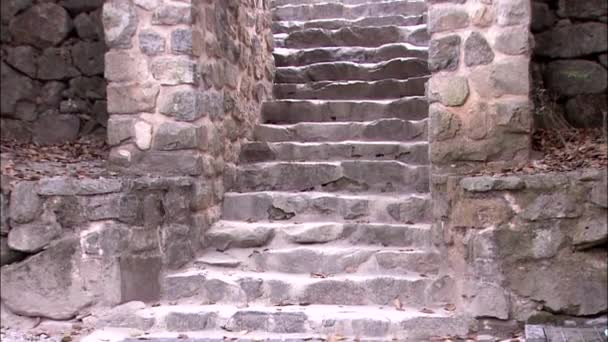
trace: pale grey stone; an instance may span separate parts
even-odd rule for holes
[[[156,106],[156,101],[160,88],[158,84],[150,83],[127,84],[126,85],[118,84],[110,84],[107,89],[108,103],[108,112],[112,114],[131,114],[143,112],[149,112],[154,110]]]
[[[458,7],[452,6],[432,6],[429,11],[428,18],[428,29],[429,33],[434,33],[462,28],[463,28],[469,25],[469,17],[466,11]]]
[[[495,55],[489,44],[482,34],[478,32],[473,32],[467,39],[465,43],[465,63],[467,66],[484,65],[491,63],[494,59]]]
[[[0,236],[0,266],[2,266],[23,260],[27,255],[27,254],[11,249],[8,244],[8,238],[4,237],[5,236]],[[3,316],[4,319],[4,313]]]
[[[606,217],[600,217],[596,218],[592,218],[581,220],[575,228],[574,233],[572,238],[572,242],[576,249],[582,250],[598,246],[608,242],[608,225],[606,221]]]
[[[142,30],[139,34],[139,45],[140,51],[149,56],[153,56],[161,54],[165,51],[165,38],[155,31],[151,30]]]
[[[533,221],[560,218],[573,218],[580,217],[582,210],[575,197],[566,193],[557,193],[552,195],[540,195],[521,213],[521,217]]]
[[[495,284],[485,283],[477,285],[473,295],[474,296],[470,305],[470,309],[475,317],[492,317],[500,319],[508,319],[509,317],[510,305],[508,295],[502,287]]]
[[[164,122],[155,130],[154,144],[154,148],[158,150],[174,150],[198,148],[200,147],[204,137],[202,135],[203,131],[201,127],[192,124],[176,122]]]
[[[117,48],[124,49],[132,47],[132,38],[136,31],[137,30],[138,20],[136,9],[131,1],[113,0],[104,2],[102,20],[105,31],[105,37],[106,43],[109,48]]]
[[[435,75],[430,79],[428,86],[428,97],[431,102],[439,102],[447,106],[459,106],[465,103],[469,93],[469,88],[467,79],[465,77],[457,76],[450,77],[446,76]]]
[[[37,182],[22,181],[15,184],[11,193],[9,209],[11,221],[12,220],[17,223],[25,223],[30,222],[39,216],[42,203],[36,192]]]
[[[177,3],[173,4],[164,4],[154,10],[152,18],[152,25],[169,25],[188,24],[192,23],[193,19],[193,10],[191,4],[186,4]]]
[[[459,65],[461,42],[461,36],[455,35],[445,37],[431,40],[429,48],[429,70],[432,71],[448,70],[453,71],[457,69]]]
[[[188,59],[177,57],[163,57],[154,60],[150,66],[150,70],[154,78],[164,85],[193,84],[197,83],[196,68],[196,64],[192,61]]]
[[[171,51],[176,54],[193,54],[193,31],[190,29],[176,29],[171,32]]]
[[[499,26],[507,26],[521,24],[529,24],[531,20],[531,8],[530,1],[526,0],[497,0],[495,7],[497,22]]]
[[[47,246],[56,238],[60,236],[61,232],[61,227],[57,222],[54,214],[49,214],[45,213],[40,219],[30,223],[15,225],[12,226],[8,236],[8,244],[11,249],[23,252],[31,253],[35,253]]]

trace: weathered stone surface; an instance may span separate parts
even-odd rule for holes
[[[152,139],[152,130],[153,128],[151,124],[143,120],[139,120],[134,124],[133,128],[135,135],[135,143],[137,147],[141,150],[146,150],[150,148]]]
[[[496,120],[498,125],[503,127],[507,132],[522,133],[530,133],[533,125],[531,104],[528,99],[523,100],[521,99],[504,99],[506,100],[497,101],[494,106],[496,113]]]
[[[465,77],[455,76],[442,76],[436,75],[429,81],[428,88],[428,97],[431,102],[439,102],[447,106],[460,106],[464,104],[469,95],[469,88],[467,79]]]
[[[463,178],[460,182],[460,186],[464,189],[470,192],[485,192],[495,190],[519,190],[524,188],[525,184],[521,178],[515,176],[511,177],[493,177],[488,176],[484,177],[469,177]]]
[[[473,291],[473,298],[469,308],[475,317],[492,317],[500,319],[508,319],[509,317],[510,305],[508,295],[502,287],[495,284],[487,283],[477,284],[475,291]]]
[[[559,0],[558,15],[561,17],[567,17],[581,19],[598,19],[604,16],[608,13],[608,5],[605,1],[597,0],[578,1],[574,0]]]
[[[531,39],[529,35],[529,31],[527,27],[516,26],[514,27],[505,28],[499,32],[495,39],[494,48],[498,51],[508,55],[520,55],[528,53],[530,49],[530,43]]]
[[[108,103],[108,112],[112,114],[129,114],[153,111],[156,105],[156,101],[160,88],[157,84],[149,83],[145,83],[141,84],[130,84],[126,85],[118,84],[110,84],[107,89]]]
[[[533,32],[539,32],[544,30],[553,26],[553,25],[557,19],[553,11],[549,7],[547,3],[536,1],[532,1],[532,9],[531,28]]]
[[[435,104],[430,107],[429,111],[430,127],[429,138],[431,142],[436,141],[440,141],[450,139],[456,136],[461,126],[460,118],[447,110]]]
[[[535,54],[553,58],[566,58],[579,57],[608,50],[608,29],[606,24],[594,22],[583,23],[563,26],[557,26],[551,30],[535,35]]]
[[[81,13],[74,18],[74,26],[79,37],[83,39],[88,39],[103,40],[103,27],[100,16],[96,13],[89,14],[85,13]]]
[[[132,38],[137,29],[138,21],[137,13],[135,7],[131,1],[113,0],[104,2],[102,20],[105,33],[105,37],[106,43],[109,48],[118,48],[123,49],[132,47]]]
[[[192,60],[175,57],[163,57],[154,60],[150,66],[150,70],[154,78],[162,84],[166,85],[189,84],[193,84],[197,82],[196,69],[196,65]]]
[[[189,55],[194,54],[194,45],[197,41],[192,39],[200,39],[200,37],[196,36],[191,29],[177,29],[171,32],[171,51],[176,54],[187,54]]]
[[[1,297],[5,304],[15,313],[28,316],[43,317],[60,320],[71,319],[83,308],[89,305],[93,298],[84,290],[77,270],[74,258],[79,255],[79,243],[77,238],[66,238],[52,244],[44,251],[20,263],[10,265],[2,268],[1,272],[2,276],[0,281],[2,285]],[[56,262],[60,259],[64,262]]]
[[[74,64],[83,74],[90,76],[104,73],[104,61],[105,45],[101,42],[94,42],[80,41],[72,46],[71,53]]]
[[[304,225],[294,225],[288,228],[285,232],[291,242],[303,244],[320,243],[324,243],[336,240],[343,234],[343,226],[338,224],[320,224],[308,225],[302,224]]]
[[[40,91],[40,101],[38,107],[40,111],[45,111],[50,109],[54,109],[58,107],[62,99],[62,92],[65,90],[66,86],[63,82],[52,81],[44,84],[44,85]]]
[[[37,65],[38,53],[33,47],[29,46],[18,46],[13,48],[8,49],[8,54],[6,58],[6,63],[7,63],[16,69],[24,73],[30,77],[35,78],[37,71]]]
[[[140,51],[149,56],[153,56],[161,54],[165,51],[165,38],[155,31],[151,30],[142,30],[139,34],[138,38]]]
[[[434,6],[430,8],[428,16],[428,29],[429,33],[434,33],[462,28],[463,28],[469,25],[469,17],[466,11],[454,6]]]
[[[507,26],[521,24],[529,24],[531,19],[531,8],[530,1],[526,0],[496,0],[496,16],[498,25],[503,26]]]
[[[32,0],[8,0],[0,2],[0,17],[2,24],[8,24],[10,21],[17,13],[26,9],[32,5]],[[4,26],[3,29],[4,32]]]
[[[459,64],[461,39],[459,35],[453,35],[442,38],[431,40],[429,48],[429,69],[433,72],[443,70],[448,70],[452,71],[457,69]]]
[[[2,62],[0,72],[0,86],[3,90],[1,99],[0,100],[0,105],[2,114],[13,114],[17,104],[20,100],[26,100],[34,98],[39,94],[39,87],[33,80],[18,73],[6,63]]]
[[[157,25],[169,25],[188,24],[192,23],[193,17],[193,10],[191,4],[186,4],[176,3],[174,4],[164,4],[154,10],[152,18],[152,24]]]
[[[1,137],[4,139],[17,141],[24,142],[30,142],[31,138],[31,128],[29,124],[23,121],[19,120],[14,120],[1,118],[0,121],[1,125],[0,126]]]
[[[47,111],[38,118],[34,124],[32,132],[33,132],[33,141],[42,144],[50,144],[76,140],[80,127],[80,121],[77,116],[66,114],[59,114],[52,111]]]
[[[596,63],[585,60],[559,60],[548,63],[544,77],[545,83],[549,89],[559,95],[568,96],[572,96],[582,94],[597,94],[605,92],[608,85],[608,74],[605,68]]]
[[[168,151],[171,150],[190,149],[204,147],[200,145],[204,141],[203,130],[201,127],[186,123],[174,122],[165,122],[159,126],[155,133],[154,144],[154,148],[158,150],[164,150]]]
[[[601,127],[603,124],[604,116],[604,112],[608,113],[608,96],[605,94],[587,94],[573,97],[566,102],[566,118],[570,124],[576,127],[587,128]]]
[[[559,218],[575,218],[580,216],[582,212],[582,209],[574,196],[570,196],[566,193],[558,193],[551,195],[541,195],[536,198],[534,202],[527,207],[521,214],[521,217],[532,221]]]
[[[134,132],[133,127],[136,119],[127,117],[119,117],[114,115],[109,118],[108,123],[108,132],[107,141],[109,145],[113,146],[118,145],[134,136]]]
[[[58,48],[48,48],[43,51],[39,59],[38,68],[38,78],[45,80],[60,80],[75,77],[80,75],[80,72],[73,65],[70,49],[63,47]]]
[[[0,266],[2,266],[23,260],[27,255],[27,254],[11,249],[8,244],[8,238],[4,237],[5,236],[0,236]]]
[[[478,94],[484,98],[493,98],[505,95],[528,95],[530,87],[529,76],[529,67],[527,58],[522,57],[521,59],[515,59],[503,62],[493,64],[478,68],[473,71],[470,76],[472,87]]]
[[[227,250],[229,248],[237,248],[260,247],[266,245],[274,236],[274,230],[268,227],[258,226],[253,229],[245,226],[237,226],[233,227],[226,227],[220,230],[211,230],[206,235],[206,245],[221,251]]]
[[[491,63],[494,59],[494,53],[492,49],[487,41],[482,34],[477,32],[473,32],[467,39],[465,43],[465,63],[467,66],[484,65]]]
[[[11,220],[17,223],[26,223],[35,219],[40,213],[42,201],[41,201],[36,192],[36,182],[19,182],[14,185],[11,195],[9,210]]]
[[[71,19],[65,9],[58,5],[50,2],[45,2],[33,6],[12,20],[9,29],[12,36],[17,42],[28,45],[32,45],[38,48],[47,48],[58,44],[66,38],[72,27]]]
[[[96,328],[111,328],[132,327],[136,327],[144,329],[148,329],[152,327],[148,325],[142,325],[142,320],[137,317],[136,312],[146,308],[146,304],[144,302],[136,301],[131,301],[117,306],[99,315],[95,324]]]
[[[120,265],[121,285],[121,302],[138,301],[154,301],[159,299],[160,295],[160,275],[162,264],[162,259],[158,256],[122,256],[119,260]]]
[[[172,116],[181,121],[193,121],[205,115],[203,100],[203,94],[194,90],[184,90],[182,91],[176,91],[169,96],[165,96],[164,100],[160,105],[160,113],[167,115]]]
[[[591,218],[580,221],[576,227],[572,238],[572,242],[576,249],[582,250],[598,246],[608,242],[608,225],[605,217],[601,217],[597,218]]]

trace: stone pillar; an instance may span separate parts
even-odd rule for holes
[[[457,225],[450,218],[457,205],[450,193],[461,176],[483,170],[499,170],[524,164],[528,161],[531,147],[532,113],[529,70],[532,40],[529,27],[531,14],[530,0],[429,0],[428,27],[431,38],[429,49],[429,67],[433,75],[427,84],[427,95],[430,103],[429,114],[430,119],[429,132],[434,229],[438,238],[436,242],[443,250],[448,267],[456,281],[458,294],[454,299],[460,311],[482,317],[508,318],[505,313],[508,300],[502,290],[501,277],[489,277],[469,267],[470,251],[467,222]],[[481,201],[478,208],[470,207],[462,209],[468,214],[479,210],[482,217],[494,204]],[[482,270],[495,264],[480,265]]]
[[[430,103],[430,124],[431,162],[436,173],[460,173],[480,169],[509,167],[526,162],[530,152],[531,112],[529,66],[530,62],[531,38],[529,27],[531,13],[530,0],[429,0],[428,29],[431,36],[429,51],[429,67],[433,74],[428,85],[428,96]]]
[[[105,76],[108,81],[108,109],[110,116],[108,127],[108,143],[113,146],[109,162],[111,167],[124,173],[181,176],[202,176],[208,179],[223,175],[225,168],[237,160],[241,140],[248,136],[257,121],[261,104],[271,93],[273,59],[271,55],[272,41],[267,1],[137,0],[107,0],[104,6],[103,20],[108,48]]]

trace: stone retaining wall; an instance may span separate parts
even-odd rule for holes
[[[3,176],[1,197],[2,213],[0,237],[1,288],[1,300],[16,314],[62,319],[71,318],[95,305],[113,305],[132,300],[157,300],[160,296],[159,276],[163,270],[178,267],[191,259],[198,248],[201,232],[207,226],[192,210],[198,200],[195,196],[197,180],[189,177],[155,178],[116,178],[82,179],[63,177],[48,178],[37,181],[11,181]]]
[[[555,124],[546,116],[550,110],[565,116],[569,123],[576,127],[602,127],[603,112],[608,113],[608,98],[606,94],[608,83],[608,2],[601,0],[534,0],[532,22],[531,28],[534,33],[535,41],[533,72],[535,83],[537,122],[539,126]]]
[[[107,125],[106,94],[106,83],[103,77],[105,45],[101,16],[102,0],[71,0],[53,1],[31,0],[1,0],[1,68],[0,73],[2,93],[1,106],[1,139],[28,141],[44,144],[71,141],[82,135],[88,134]]]
[[[446,189],[447,199],[436,213],[444,229],[444,241],[447,245],[448,257],[463,294],[462,306],[475,317],[490,317],[523,321],[545,319],[552,314],[576,316],[591,316],[608,312],[608,256],[607,252],[608,234],[607,171],[585,170],[576,172],[500,177],[448,177]]]

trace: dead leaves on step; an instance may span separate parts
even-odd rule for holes
[[[394,306],[396,310],[400,311],[404,311],[402,304],[399,298],[395,298],[393,301],[393,306]]]

